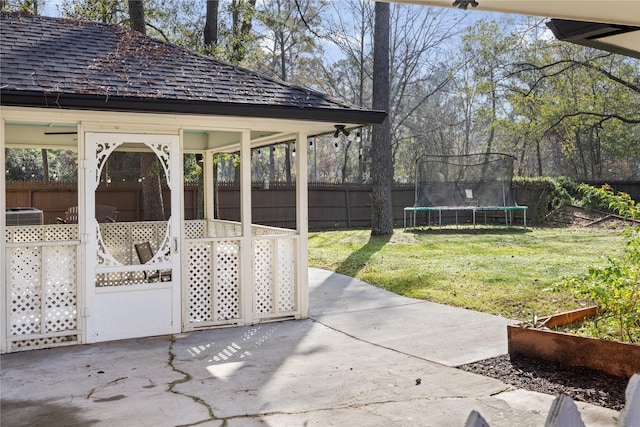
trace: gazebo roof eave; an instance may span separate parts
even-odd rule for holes
[[[332,123],[356,123],[362,125],[378,124],[384,121],[388,114],[384,111],[346,109],[306,108],[261,104],[214,102],[206,100],[184,100],[161,98],[142,98],[118,96],[103,96],[84,94],[10,90],[5,89],[0,92],[0,104],[4,106],[47,108],[101,111],[183,114],[194,115],[227,116],[254,118],[313,121]]]

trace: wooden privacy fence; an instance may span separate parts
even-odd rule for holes
[[[343,184],[309,183],[309,230],[318,230],[352,228],[368,228],[371,224],[371,184]],[[68,208],[78,204],[77,183],[6,182],[6,207],[34,207],[43,211],[43,224],[54,224],[58,217],[64,217]],[[295,184],[259,182],[252,185],[253,223],[284,228],[296,228],[295,194]],[[116,206],[118,210],[118,221],[142,221],[142,190],[140,184],[127,182],[98,187],[96,195],[96,204]],[[546,192],[544,188],[521,188],[514,184],[518,204],[529,206],[531,223],[535,226],[547,213]],[[225,182],[218,185],[219,219],[240,221],[240,194],[238,184]],[[396,226],[403,226],[404,208],[414,206],[415,194],[414,184],[395,184],[392,189],[393,214]],[[185,220],[199,219],[202,214],[202,186],[197,184],[186,184],[184,188],[185,200]],[[617,191],[627,192],[636,200],[640,200],[640,182],[616,182],[610,184]],[[452,213],[442,215],[442,224],[472,223],[472,216]],[[504,223],[504,216],[499,212],[478,218],[478,223]],[[169,190],[164,188],[165,211],[169,212]],[[429,217],[425,214],[417,219],[417,225],[425,225]],[[522,224],[523,218],[521,213],[514,216],[515,224]],[[593,182],[589,184],[598,185],[602,184]]]

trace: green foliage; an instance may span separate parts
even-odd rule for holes
[[[121,24],[128,19],[128,10],[126,0],[64,0],[61,4],[61,13],[66,17],[83,20],[97,21],[101,22]]]
[[[569,277],[557,285],[556,289],[562,288],[571,290],[575,296],[586,299],[599,306],[598,318],[588,323],[580,331],[591,336],[614,339],[635,343],[640,341],[640,227],[630,227],[624,233],[628,241],[620,257],[608,257],[606,266],[591,266],[585,274]],[[614,193],[610,186],[594,187],[582,184],[578,188],[585,196],[583,200],[591,206],[608,209],[627,218],[640,219],[640,210],[627,193]]]
[[[47,180],[53,182],[71,182],[77,180],[77,153],[71,150],[53,149],[42,150],[38,149],[25,149],[11,148],[5,150],[5,178],[10,181],[32,181],[41,182]],[[49,176],[45,177],[44,155],[47,158]]]
[[[581,184],[576,188],[582,195],[582,201],[583,206],[596,209],[602,209],[607,210],[631,219],[640,219],[640,211],[635,201],[631,198],[629,194],[622,192],[615,193],[611,185],[605,184],[600,187],[595,187],[585,184]]]
[[[518,202],[536,210],[538,207],[544,211],[543,216],[547,214],[549,209],[553,210],[558,208],[563,205],[573,203],[577,185],[571,179],[564,177],[541,177],[537,178],[519,177],[513,177],[513,183],[518,192]],[[525,193],[533,193],[524,201],[521,196]]]

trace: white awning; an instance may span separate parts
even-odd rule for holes
[[[581,21],[585,23],[597,23],[612,24],[608,27],[625,26],[626,31],[622,34],[608,33],[601,35],[596,35],[592,32],[586,32],[582,38],[579,34],[560,39],[640,58],[640,0],[474,0],[383,0],[399,3],[409,3],[429,6],[444,7],[467,7],[470,14],[475,10],[487,12],[497,12],[535,16],[575,21]],[[635,30],[628,27],[638,27]]]

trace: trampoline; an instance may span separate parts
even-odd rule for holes
[[[431,213],[438,212],[438,225],[442,228],[442,212],[455,211],[457,224],[457,211],[471,211],[474,229],[476,225],[477,212],[485,212],[494,211],[503,211],[506,227],[513,223],[513,213],[517,211],[523,212],[524,218],[523,223],[526,230],[526,218],[527,206],[518,206],[512,185],[514,157],[503,153],[482,153],[476,154],[443,156],[437,155],[423,155],[416,160],[415,206],[404,208],[404,227],[407,228],[407,214],[411,226],[416,228],[416,217],[419,212],[428,212],[430,221]]]

